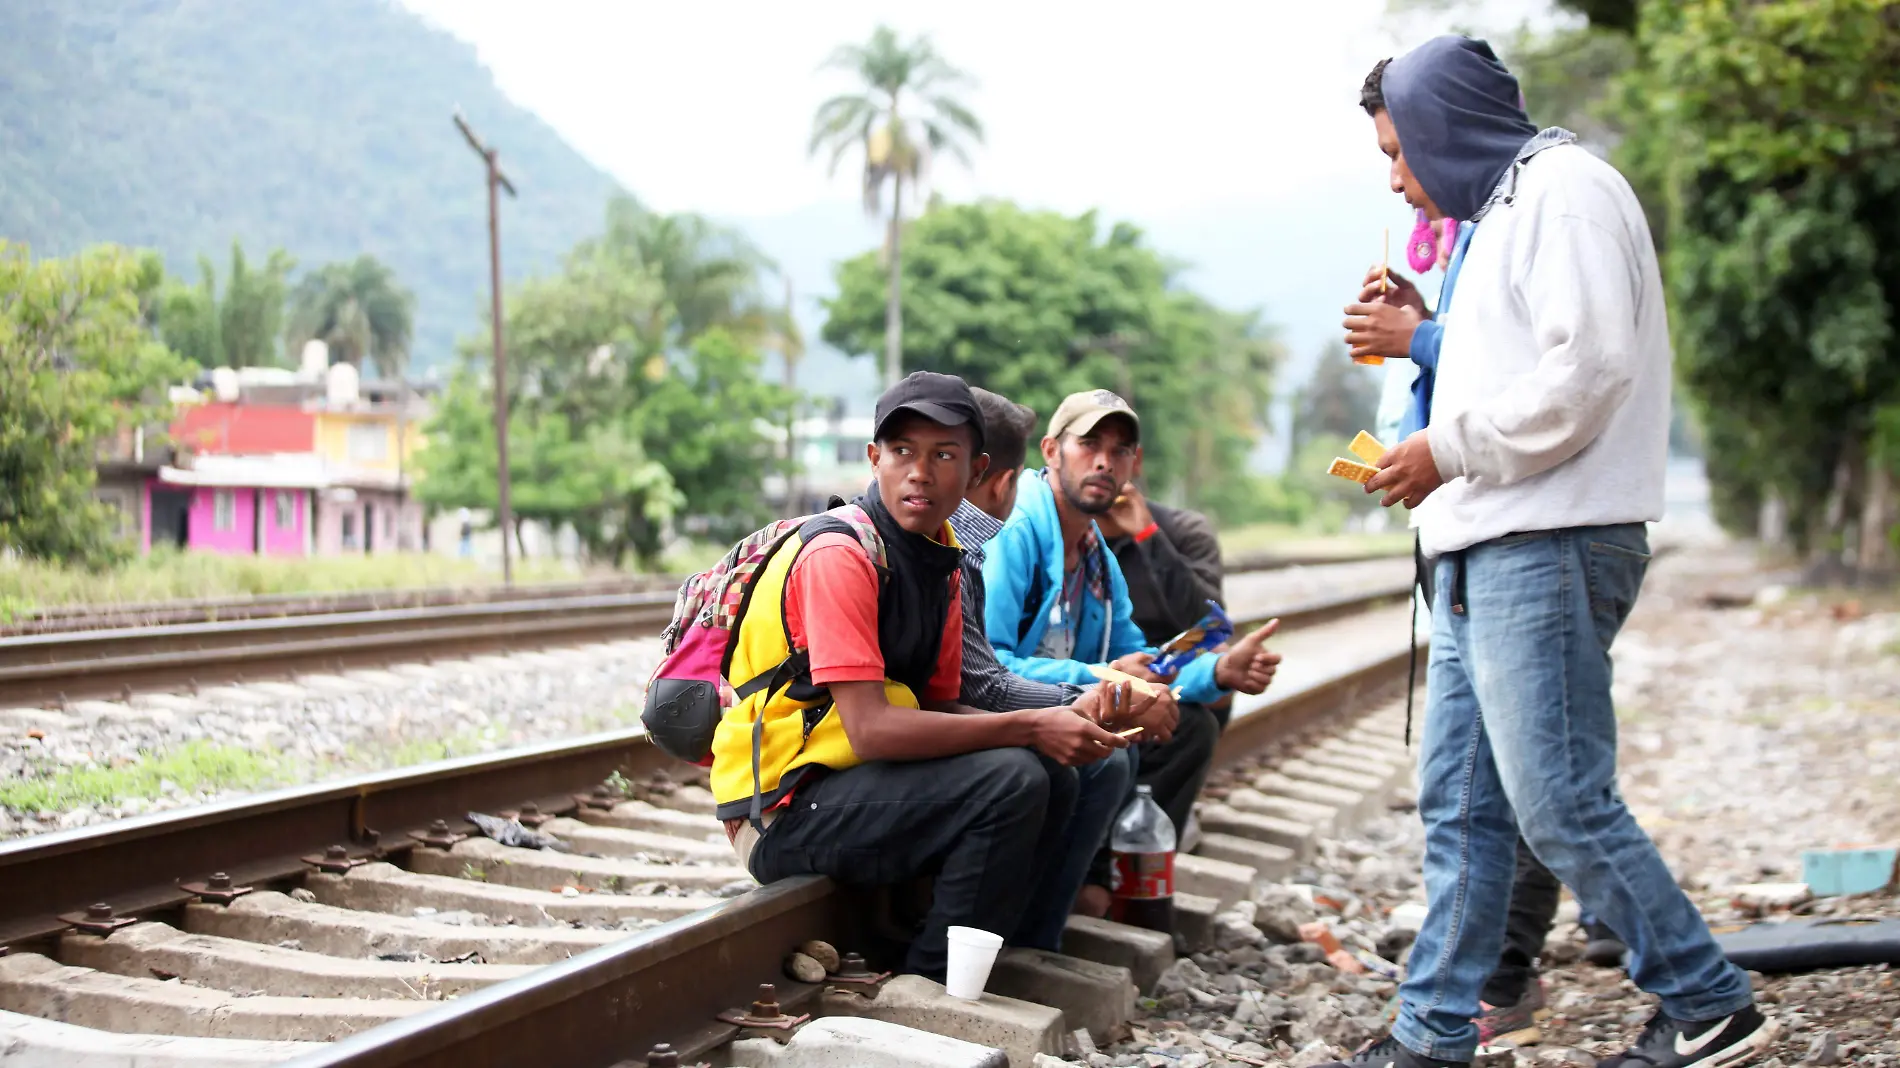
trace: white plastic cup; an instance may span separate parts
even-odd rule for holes
[[[1001,936],[979,929],[961,926],[952,926],[948,928],[948,954],[945,988],[950,995],[967,1000],[980,1000],[997,955],[1003,943]]]

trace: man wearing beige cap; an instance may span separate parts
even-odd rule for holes
[[[1270,683],[1280,658],[1262,647],[1273,623],[1235,641],[1225,654],[1203,654],[1166,679],[1149,669],[1156,653],[1134,621],[1127,583],[1115,555],[1107,550],[1094,519],[1108,512],[1141,465],[1140,421],[1126,401],[1106,389],[1071,394],[1058,408],[1040,445],[1046,466],[1039,477],[1023,477],[1013,514],[987,548],[983,571],[986,589],[985,630],[1001,662],[1009,671],[1037,681],[1086,685],[1096,681],[1092,669],[1103,664],[1169,688],[1182,707],[1174,738],[1165,745],[1143,745],[1141,777],[1181,834],[1207,770],[1220,729],[1208,706],[1231,692],[1260,693]],[[1152,537],[1154,531],[1135,531],[1136,538]]]

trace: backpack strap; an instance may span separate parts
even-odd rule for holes
[[[880,586],[885,579],[888,569],[883,543],[867,513],[855,506],[843,504],[834,494],[831,500],[840,502],[827,512],[808,519],[796,529],[800,552],[815,538],[827,533],[850,534],[866,551],[879,575]],[[779,617],[789,655],[776,666],[734,687],[738,701],[763,692],[769,697],[810,673],[810,650],[795,647],[784,600],[790,589],[789,570],[782,588]],[[748,819],[756,831],[763,834],[762,811],[762,773],[763,715],[754,717],[751,754],[754,788]],[[735,627],[742,621],[753,589],[748,586],[745,599],[735,617]],[[722,676],[729,672],[734,643],[728,645]],[[789,532],[770,552],[774,556],[791,538]],[[758,569],[764,570],[765,563],[762,559]]]

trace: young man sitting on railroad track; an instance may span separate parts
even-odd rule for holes
[[[1149,670],[1155,651],[1134,622],[1126,581],[1115,556],[1106,549],[1094,519],[1111,509],[1120,490],[1140,467],[1139,418],[1122,398],[1104,389],[1071,394],[1058,408],[1040,445],[1046,467],[1039,476],[1023,479],[1013,514],[988,548],[983,569],[988,597],[984,628],[1002,663],[1017,674],[1043,681],[1085,684],[1095,678],[1092,668],[1103,665],[1169,688],[1161,703],[1178,702],[1178,722],[1170,741],[1140,745],[1140,781],[1149,786],[1181,836],[1211,761],[1220,726],[1207,706],[1233,691],[1258,694],[1269,685],[1280,658],[1262,646],[1273,625],[1237,639],[1223,655],[1202,654],[1170,679]]]
[[[1067,703],[1112,731],[1141,726],[1142,736],[1165,743],[1172,736],[1177,714],[1174,703],[1144,698],[1118,716],[1101,704],[1105,688],[1033,681],[1003,668],[983,629],[987,593],[982,572],[987,545],[1012,513],[1035,416],[1033,410],[979,387],[971,390],[983,414],[988,466],[949,521],[963,549],[964,676],[962,702],[997,712]],[[1113,822],[1131,795],[1139,764],[1132,748],[1073,769],[1049,768],[1052,774],[1067,774],[1076,780],[1076,802],[1064,838],[1063,854],[1053,873],[1040,882],[1013,944],[1058,951],[1067,916],[1084,898],[1083,913],[1099,917],[1107,912],[1109,871],[1105,858],[1097,864]]]
[[[885,393],[877,403],[875,437],[868,450],[876,490],[855,501],[874,524],[886,558],[882,575],[854,534],[824,532],[772,556],[755,579],[748,604],[733,633],[732,677],[751,678],[802,650],[806,666],[788,684],[764,687],[728,710],[715,732],[711,781],[720,814],[750,873],[762,883],[815,872],[850,884],[890,885],[934,874],[933,900],[903,970],[943,980],[948,926],[967,925],[1007,936],[1017,930],[1038,880],[1052,865],[1073,804],[1073,780],[1050,776],[1038,754],[1065,766],[1092,762],[1128,743],[1065,706],[983,715],[959,703],[963,657],[958,546],[946,522],[983,468],[983,420],[966,384],[956,377],[917,371]],[[752,823],[755,789],[763,815]]]

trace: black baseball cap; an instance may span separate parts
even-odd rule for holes
[[[959,376],[916,370],[881,395],[876,404],[874,440],[881,440],[890,421],[900,413],[911,412],[945,426],[969,425],[974,438],[973,453],[983,453],[986,435],[982,414],[969,387]]]

